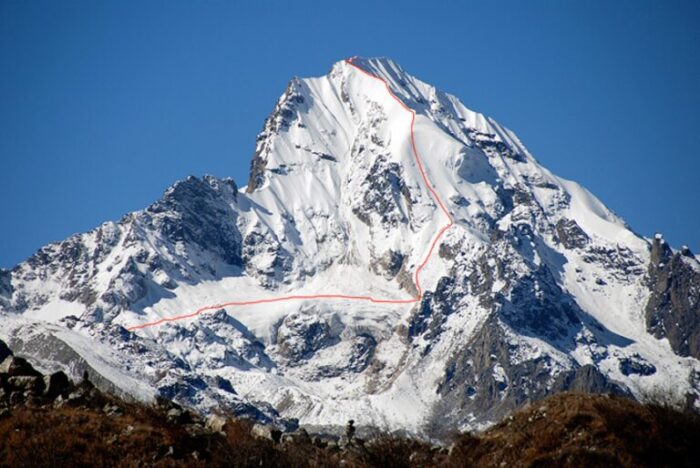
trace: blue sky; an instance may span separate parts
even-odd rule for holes
[[[0,1],[0,267],[11,267],[45,244],[94,227],[157,200],[167,186],[189,174],[231,176],[241,185],[245,184],[256,135],[291,77],[326,74],[333,62],[352,55],[392,57],[410,73],[460,97],[469,108],[486,113],[516,131],[538,160],[558,175],[581,182],[645,236],[660,230],[675,247],[685,244],[700,252],[700,11],[699,2],[622,1],[432,2],[276,2],[164,1],[128,2],[84,1]]]

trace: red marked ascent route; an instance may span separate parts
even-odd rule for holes
[[[447,223],[438,232],[432,242],[425,258],[416,269],[414,276],[416,288],[418,292],[415,297],[404,299],[386,299],[363,296],[336,294],[329,294],[291,295],[254,300],[234,301],[205,306],[193,312],[164,318],[154,321],[128,327],[129,332],[160,325],[169,322],[173,322],[196,317],[204,312],[237,306],[245,306],[302,300],[350,300],[384,304],[409,304],[419,302],[423,296],[423,292],[419,279],[419,275],[430,259],[437,244],[446,231],[453,226],[453,219],[430,182],[415,143],[414,125],[416,116],[415,111],[410,108],[394,94],[386,80],[365,70],[353,63],[354,57],[345,60],[346,63],[371,78],[382,82],[390,96],[400,104],[407,112],[411,113],[410,133],[411,147],[424,182],[433,199],[447,219]]]

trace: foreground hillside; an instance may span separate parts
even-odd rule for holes
[[[24,360],[13,356],[0,340],[0,466],[339,466],[366,467],[413,466],[694,466],[700,456],[700,417],[660,406],[642,405],[624,397],[570,393],[558,394],[514,413],[492,428],[478,435],[466,433],[455,435],[449,447],[379,432],[361,440],[351,428],[344,436],[310,435],[303,430],[282,433],[271,427],[224,416],[211,416],[206,419],[163,399],[151,406],[126,402],[98,391],[87,377],[76,386],[60,372],[47,376],[42,375]]]

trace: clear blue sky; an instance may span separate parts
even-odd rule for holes
[[[410,73],[460,97],[467,106],[491,116],[516,131],[537,158],[556,174],[581,182],[645,236],[660,230],[675,247],[688,243],[698,254],[700,245],[700,2],[623,1],[409,2],[348,1],[343,3],[291,1],[277,2],[169,1],[1,1],[0,13],[0,266],[9,268],[47,243],[91,228],[155,201],[166,187],[189,174],[231,176],[241,185],[245,184],[256,135],[291,76],[313,76],[326,73],[333,62],[352,55],[392,57]]]

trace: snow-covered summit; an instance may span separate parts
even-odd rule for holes
[[[206,410],[221,405],[266,421],[296,418],[309,425],[341,424],[347,419],[436,434],[440,427],[478,427],[531,400],[558,390],[613,391],[641,397],[665,387],[692,404],[700,386],[700,265],[691,252],[674,252],[660,239],[644,240],[579,184],[559,178],[540,165],[511,131],[463,105],[457,98],[411,76],[392,60],[354,58],[337,62],[326,76],[292,79],[259,133],[248,185],[239,189],[231,179],[190,177],[173,185],[150,207],[44,248],[11,271],[0,271],[0,337],[39,362],[60,362],[73,372],[90,365],[114,388],[148,399],[156,392]],[[372,298],[359,301],[338,296]]]

